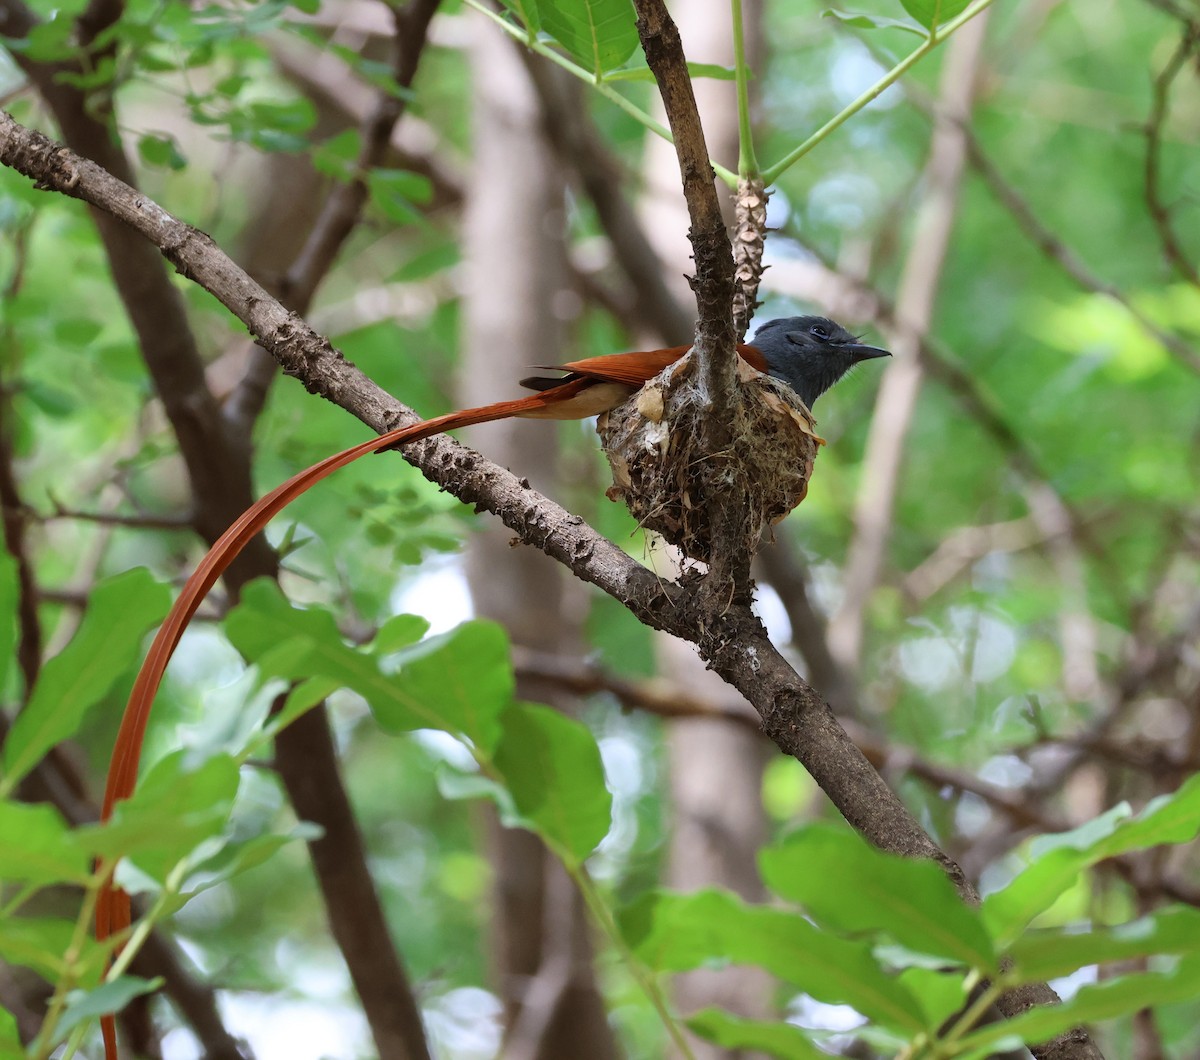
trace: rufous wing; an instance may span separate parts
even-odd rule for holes
[[[689,351],[690,344],[656,350],[607,355],[562,364],[559,369],[588,378],[640,387]],[[758,371],[767,372],[766,360],[756,347],[740,343],[737,348],[740,355]]]

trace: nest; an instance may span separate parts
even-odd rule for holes
[[[738,377],[742,385],[742,400],[735,416],[732,447],[715,454],[703,449],[701,419],[707,411],[696,388],[685,383],[693,367],[690,353],[660,373],[627,401],[600,417],[598,427],[613,476],[613,486],[606,491],[610,500],[623,500],[641,527],[656,531],[690,558],[708,563],[713,552],[708,498],[723,511],[742,512],[741,545],[752,554],[765,528],[779,521],[804,499],[819,445],[824,443],[815,432],[816,422],[790,386],[757,371],[738,358]]]

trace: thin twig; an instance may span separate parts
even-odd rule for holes
[[[1200,273],[1184,248],[1172,222],[1171,211],[1162,198],[1161,170],[1163,133],[1168,114],[1171,88],[1176,78],[1200,46],[1200,20],[1194,20],[1184,24],[1178,47],[1154,81],[1151,111],[1145,127],[1146,145],[1144,160],[1144,185],[1147,208],[1158,234],[1166,258],[1180,276],[1194,286],[1200,287]]]

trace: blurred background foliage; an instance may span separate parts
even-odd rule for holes
[[[1028,834],[1079,824],[1122,798],[1138,803],[1177,786],[1200,760],[1200,292],[1194,268],[1200,224],[1196,9],[1182,0],[1024,1],[995,4],[982,53],[961,200],[921,352],[926,374],[906,437],[880,572],[865,601],[862,650],[840,663],[857,693],[837,706],[935,838],[987,889],[1009,878]],[[185,526],[190,491],[87,212],[0,169],[0,363],[4,426],[23,504],[47,655],[64,645],[96,580],[139,564],[176,583],[201,554]],[[376,29],[382,4],[264,2],[214,6],[129,0],[90,84],[108,93],[144,192],[243,260],[254,259],[255,217],[276,191],[270,157],[338,179],[349,171],[360,135],[331,114],[316,57],[339,59],[341,88],[389,84]],[[438,13],[404,120],[418,127],[407,154],[371,176],[369,208],[320,290],[308,318],[365,373],[426,416],[453,409],[460,346],[462,173],[472,154],[469,40],[483,19],[450,2]],[[485,928],[491,870],[476,805],[441,797],[438,777],[459,752],[436,735],[384,736],[359,697],[343,690],[330,698],[338,746],[377,882],[441,1056],[493,1056],[498,1007],[489,991]],[[887,312],[915,240],[943,48],[781,177],[771,201],[765,303],[757,320],[817,308],[892,342],[897,319]],[[330,607],[347,637],[361,642],[398,609],[422,614],[439,632],[472,614],[458,549],[482,521],[395,458],[362,460],[301,499],[271,528],[291,600]],[[187,954],[223,988],[229,1023],[261,1057],[371,1054],[299,844],[192,901],[172,925]],[[763,47],[754,85],[757,152],[764,165],[784,154],[914,47],[906,30],[847,26],[805,0],[770,0],[752,9]],[[807,500],[775,533],[802,570],[818,616],[840,609],[879,380],[871,364],[823,398],[817,414],[826,439]],[[599,691],[582,708],[604,755],[615,820],[592,871],[620,903],[657,883],[671,818],[660,721]],[[172,668],[150,731],[150,755],[214,741],[257,691],[216,621],[226,604],[218,591]],[[572,190],[563,210],[572,282],[551,308],[566,332],[563,361],[638,347],[647,337],[603,297],[619,271],[591,202]],[[273,387],[253,437],[257,492],[364,435],[363,426],[285,379]],[[1051,921],[1127,919],[1165,899],[1197,900],[1195,854],[1185,849],[1122,863],[1085,878],[1049,914]],[[623,510],[603,499],[606,474],[590,425],[525,425],[519,431],[561,431],[557,498],[641,559],[656,556]],[[53,133],[53,124],[12,55],[43,62],[69,53],[83,1],[38,3],[38,31],[0,51],[0,97],[18,120]],[[588,596],[588,659],[614,677],[642,681],[656,669],[650,634],[610,599]],[[177,277],[215,394],[230,394],[247,344],[239,325],[204,291]],[[772,832],[828,811],[798,763],[775,757],[763,774],[763,807]],[[600,976],[629,1056],[660,1054],[662,1029],[609,953]],[[603,98],[584,100],[635,201],[643,192],[645,129]],[[72,745],[95,791],[129,681],[119,681]],[[286,827],[290,809],[268,772],[250,770],[239,803],[244,828]],[[1195,1001],[1165,1007],[1151,1021],[1163,1056],[1196,1056],[1200,1015]],[[764,572],[762,610],[778,644],[794,640],[786,589]],[[1149,1056],[1136,1019],[1106,1029],[1109,1056]],[[164,1056],[197,1055],[165,1009]],[[855,12],[901,17],[890,0],[858,0]],[[649,109],[653,86],[628,80],[618,90]],[[19,702],[19,675],[10,669],[4,702]],[[1164,245],[1167,226],[1182,245],[1182,262]],[[272,1041],[281,1021],[298,1037]]]

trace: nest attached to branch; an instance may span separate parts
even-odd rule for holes
[[[599,418],[598,427],[614,480],[606,495],[613,500],[623,500],[641,527],[656,531],[690,558],[708,563],[713,555],[708,500],[744,513],[741,545],[752,554],[765,528],[783,518],[804,499],[821,438],[815,433],[816,420],[790,386],[755,370],[739,357],[737,364],[742,396],[733,426],[733,445],[723,453],[708,453],[703,447],[702,417],[708,413],[699,391],[687,381],[694,367],[690,353],[667,368],[624,403]]]

